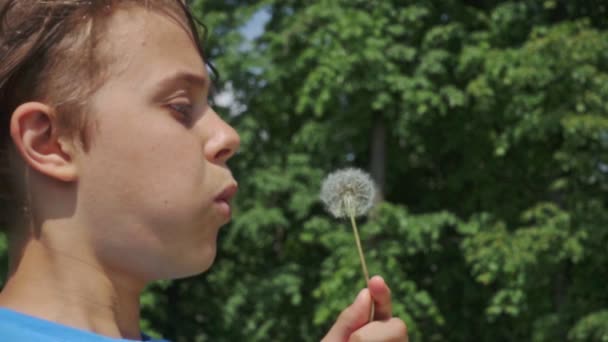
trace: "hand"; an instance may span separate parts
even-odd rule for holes
[[[328,333],[321,342],[408,342],[407,328],[404,322],[400,319],[392,317],[392,308],[390,290],[384,281],[379,275],[371,278],[368,284],[368,288],[361,291],[353,303],[340,314],[337,320]],[[374,301],[375,307],[374,322],[368,323],[372,300]]]

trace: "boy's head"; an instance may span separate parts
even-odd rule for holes
[[[18,174],[12,174],[9,165],[19,162],[11,159],[11,140],[9,130],[11,115],[19,104],[34,100],[49,104],[55,109],[57,116],[56,134],[75,138],[86,149],[89,138],[86,113],[87,97],[105,80],[110,65],[114,62],[108,52],[107,40],[104,47],[104,36],[110,16],[119,9],[142,7],[170,16],[182,23],[191,34],[202,59],[203,50],[198,41],[196,27],[183,0],[50,0],[46,1],[32,0],[0,0],[0,87],[0,200],[9,215],[0,215],[5,219],[12,219],[24,209],[23,186],[20,182]],[[6,226],[12,222],[0,219],[0,225]]]
[[[53,0],[0,0],[0,138],[10,160],[10,182],[18,185],[12,202],[28,209],[28,229],[19,229],[19,249],[34,241],[56,249],[70,248],[78,257],[115,271],[135,275],[142,280],[185,276],[205,270],[214,259],[217,229],[229,219],[228,201],[235,189],[235,183],[225,164],[239,146],[238,134],[209,107],[207,100],[210,83],[202,52],[191,17],[181,0]]]

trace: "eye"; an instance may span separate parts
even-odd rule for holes
[[[192,105],[188,104],[170,104],[167,106],[174,116],[181,122],[186,125],[190,125],[192,122],[193,109]]]

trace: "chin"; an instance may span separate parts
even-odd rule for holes
[[[216,251],[215,247],[209,247],[202,252],[187,259],[189,260],[179,260],[176,262],[176,266],[168,277],[165,278],[172,279],[177,279],[190,277],[198,275],[205,272],[210,269],[213,264],[215,260],[216,255]]]

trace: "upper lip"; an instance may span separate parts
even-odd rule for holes
[[[235,182],[225,187],[221,193],[215,197],[215,201],[222,201],[229,202],[235,195],[238,189],[238,185]]]

